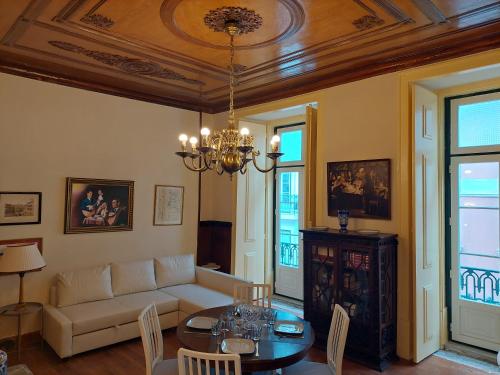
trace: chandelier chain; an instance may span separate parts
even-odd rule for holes
[[[234,75],[234,35],[231,34],[230,37],[230,89],[229,118],[229,125],[230,129],[235,127],[234,104],[234,82],[235,84]]]

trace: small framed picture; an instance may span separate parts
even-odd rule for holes
[[[67,178],[66,195],[65,233],[85,233],[119,231],[129,231],[133,230],[133,209],[134,181],[118,180],[75,178]]]
[[[182,225],[183,213],[183,199],[184,187],[180,186],[155,185],[154,216],[153,225],[157,226],[176,225]]]
[[[41,210],[42,196],[41,192],[0,192],[0,225],[16,225],[37,224],[41,224]]]

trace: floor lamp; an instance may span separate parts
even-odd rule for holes
[[[24,304],[24,277],[26,273],[40,270],[46,266],[46,264],[38,249],[37,244],[21,244],[19,245],[9,245],[0,249],[0,275],[5,274],[19,274],[20,279],[19,286],[19,291],[18,308],[22,308]]]
[[[6,306],[0,309],[6,309],[1,312],[10,316],[17,316],[18,320],[18,345],[17,345],[18,359],[20,357],[21,343],[21,317],[27,310],[27,306],[24,301],[24,277],[27,272],[39,271],[46,266],[46,264],[36,244],[24,244],[8,245],[4,247],[0,247],[0,275],[15,274],[19,274],[19,294],[17,304]]]

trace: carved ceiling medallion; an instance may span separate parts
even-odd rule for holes
[[[246,34],[255,31],[261,26],[263,21],[262,17],[253,10],[240,7],[222,7],[214,10],[210,10],[206,15],[204,19],[204,24],[214,31],[219,32],[225,32],[226,22],[230,20],[237,22],[240,34]]]
[[[214,38],[196,28],[191,27],[193,20],[198,19],[211,29],[215,31],[223,31],[225,20],[232,19],[237,21],[242,30],[242,37],[234,49],[251,49],[280,43],[294,35],[303,27],[305,20],[305,11],[298,0],[277,0],[275,5],[271,7],[267,1],[255,1],[251,3],[254,10],[239,6],[237,1],[234,6],[228,5],[209,11],[203,10],[205,2],[199,1],[170,0],[163,0],[159,15],[167,29],[175,35],[190,43],[216,49],[228,49],[227,39],[221,40],[218,36]],[[253,32],[252,38],[244,40],[245,36]],[[276,17],[280,17],[281,23],[275,22]],[[189,19],[182,16],[189,13]],[[264,19],[269,21],[264,24]]]
[[[155,62],[132,58],[111,53],[89,50],[83,47],[70,43],[62,41],[49,41],[48,43],[53,46],[60,49],[71,52],[84,55],[102,63],[115,67],[118,69],[127,73],[145,76],[149,76],[164,79],[181,81],[188,84],[199,85],[205,85],[202,81],[187,78],[183,75],[163,67],[156,63]]]

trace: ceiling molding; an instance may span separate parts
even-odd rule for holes
[[[500,1],[483,0],[478,4],[469,0],[415,0],[404,2],[393,0],[317,0],[256,0],[243,9],[239,0],[211,0],[208,8],[206,0],[155,0],[157,6],[145,6],[143,0],[20,0],[4,6],[0,26],[0,71],[99,92],[188,109],[216,112],[225,110],[228,102],[228,55],[225,35],[210,30],[203,22],[204,16],[219,9],[235,9],[250,21],[257,15],[262,18],[262,25],[237,39],[236,66],[236,104],[241,107],[301,94],[364,78],[500,47]]]

